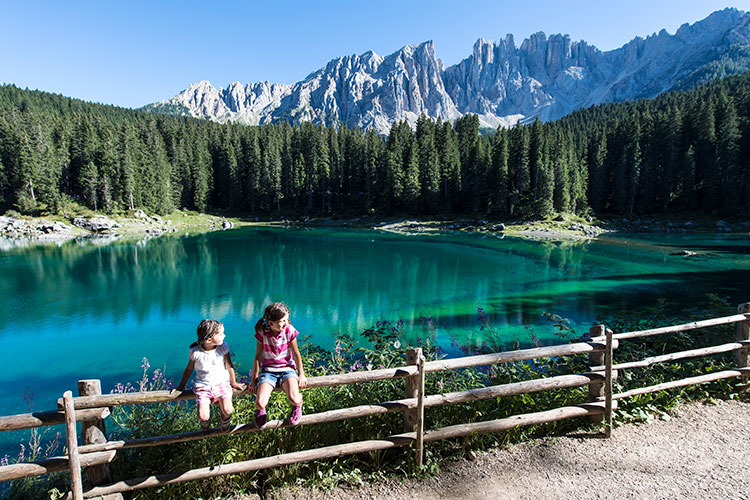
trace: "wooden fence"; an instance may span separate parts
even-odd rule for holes
[[[603,421],[605,435],[610,437],[612,429],[612,411],[622,398],[722,379],[750,376],[750,303],[740,304],[736,315],[656,329],[614,334],[602,324],[590,328],[591,341],[426,362],[420,348],[407,350],[406,366],[401,367],[308,378],[308,387],[326,387],[398,378],[405,378],[405,399],[332,410],[303,416],[301,426],[394,412],[404,412],[404,432],[380,439],[353,442],[231,463],[112,482],[108,464],[115,459],[117,450],[162,445],[250,432],[270,432],[274,429],[291,426],[287,420],[270,420],[262,431],[251,423],[237,424],[224,433],[218,429],[136,439],[107,441],[104,432],[104,421],[113,406],[141,404],[193,399],[191,390],[174,397],[169,391],[101,394],[99,380],[85,380],[78,383],[79,396],[75,397],[68,390],[58,402],[58,410],[0,417],[0,432],[62,424],[66,426],[67,455],[29,463],[18,463],[0,467],[0,482],[69,470],[72,490],[67,497],[75,499],[103,497],[133,490],[250,471],[401,446],[414,446],[417,465],[421,467],[424,443],[474,434],[492,432],[585,416],[594,421]],[[589,354],[590,371],[578,374],[562,375],[442,394],[425,395],[425,374],[434,372],[569,355]],[[589,403],[487,421],[461,424],[429,430],[424,429],[424,408],[588,385]],[[613,354],[620,341],[732,323],[736,323],[736,342],[647,358],[639,361],[615,364]],[[737,365],[735,369],[614,393],[612,382],[620,370],[651,366],[656,363],[729,352],[737,351]],[[89,488],[83,489],[82,468],[88,477]],[[77,422],[81,422],[81,445],[77,433]]]

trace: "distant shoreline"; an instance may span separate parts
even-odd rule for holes
[[[46,244],[59,246],[71,240],[101,244],[122,240],[203,233],[249,226],[284,227],[334,227],[378,230],[400,234],[426,234],[442,232],[455,232],[490,235],[498,237],[510,236],[533,240],[560,241],[590,240],[607,233],[635,233],[654,234],[705,233],[750,234],[750,222],[731,221],[702,217],[691,218],[684,216],[671,219],[649,217],[632,219],[618,218],[595,220],[569,216],[559,216],[553,219],[504,222],[498,219],[480,218],[457,218],[445,219],[402,217],[383,218],[374,216],[341,218],[321,217],[309,218],[305,216],[295,218],[277,217],[226,217],[222,215],[177,211],[165,216],[150,216],[141,211],[135,211],[136,215],[96,215],[84,217],[85,221],[100,222],[102,230],[88,230],[72,224],[61,216],[29,217],[0,216],[0,251]]]

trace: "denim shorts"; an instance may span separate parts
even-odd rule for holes
[[[278,372],[261,371],[257,379],[256,383],[258,387],[264,383],[268,384],[275,388],[277,387],[281,387],[285,381],[291,378],[297,379],[298,377],[296,370],[290,369]]]

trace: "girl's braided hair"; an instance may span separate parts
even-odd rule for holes
[[[192,343],[190,346],[191,348],[203,343],[204,342],[209,339],[223,328],[223,323],[215,320],[207,319],[203,319],[200,323],[197,328],[197,342]]]

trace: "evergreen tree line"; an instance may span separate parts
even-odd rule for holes
[[[180,207],[202,211],[214,209],[256,214],[362,215],[367,214],[546,216],[556,212],[640,215],[679,211],[703,211],[725,214],[744,214],[750,210],[750,75],[727,78],[690,91],[665,94],[655,99],[604,105],[575,112],[556,122],[522,125],[488,134],[481,134],[478,117],[470,114],[452,123],[420,117],[414,129],[405,122],[396,123],[385,138],[372,131],[282,123],[255,127],[160,115],[84,102],[60,96],[8,86],[0,87],[0,206],[26,212],[57,211],[69,197],[95,210],[113,212],[137,208],[164,214]]]

